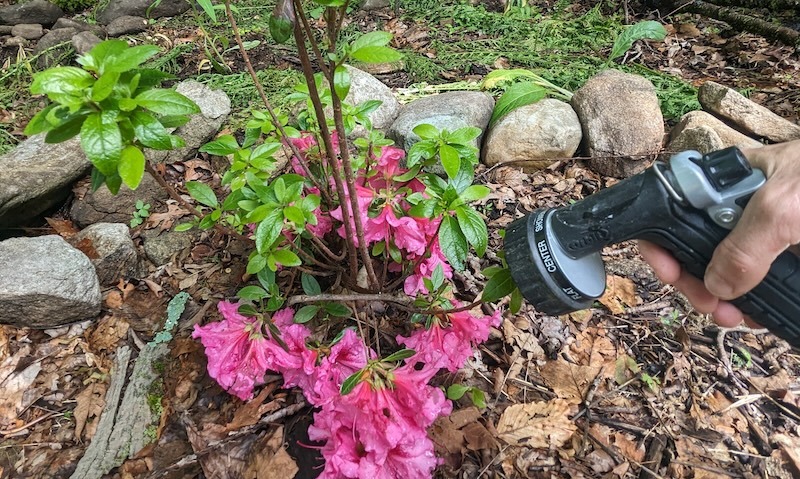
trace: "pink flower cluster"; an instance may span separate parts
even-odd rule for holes
[[[440,388],[428,384],[441,368],[456,371],[472,353],[472,348],[488,338],[490,326],[496,326],[500,319],[499,313],[489,317],[478,318],[466,311],[440,315],[429,330],[419,330],[408,338],[398,337],[398,342],[416,348],[416,354],[399,367],[380,362],[352,329],[345,330],[339,341],[329,347],[308,347],[310,332],[306,326],[293,323],[293,310],[285,309],[274,313],[271,320],[280,332],[281,343],[270,335],[264,319],[248,318],[238,313],[238,303],[220,302],[218,307],[223,316],[223,321],[195,327],[193,337],[199,338],[206,349],[209,375],[231,393],[244,400],[252,398],[254,387],[262,383],[267,370],[282,373],[286,386],[298,386],[312,405],[319,407],[308,435],[314,441],[325,441],[321,451],[326,461],[321,478],[396,479],[429,479],[438,462],[426,430],[437,417],[451,413],[452,406]],[[344,380],[360,370],[362,380],[347,395],[340,392]]]
[[[356,198],[364,231],[364,239],[370,245],[384,241],[387,250],[394,246],[401,252],[403,263],[416,265],[414,271],[405,279],[404,292],[413,296],[420,292],[428,293],[422,278],[429,278],[437,266],[441,266],[445,277],[452,278],[452,269],[442,253],[436,238],[440,220],[414,217],[407,214],[412,205],[404,199],[408,194],[424,192],[425,186],[417,179],[401,182],[394,179],[408,171],[399,164],[406,153],[401,149],[389,146],[381,148],[381,156],[369,166],[369,172],[365,169],[357,172]],[[308,228],[311,233],[321,237],[334,230],[341,238],[346,238],[341,206],[329,212],[318,209],[315,213],[319,224]],[[291,139],[300,152],[304,154],[317,146],[312,136]],[[296,174],[305,174],[297,158],[293,158],[293,167]],[[392,269],[396,271],[402,267],[400,263],[392,263]],[[350,202],[346,191],[341,197]],[[331,180],[331,187],[335,191],[336,187]],[[312,188],[309,193],[319,193]]]

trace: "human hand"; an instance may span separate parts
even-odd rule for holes
[[[680,264],[666,250],[646,241],[639,242],[641,256],[652,266],[660,281],[673,285],[686,296],[698,312],[712,314],[716,322],[722,327],[733,327],[744,321],[751,326],[755,326],[744,314],[728,301],[744,294],[760,283],[766,275],[772,262],[786,249],[800,242],[800,140],[742,151],[752,166],[762,170],[768,180],[751,198],[740,220],[728,236],[717,246],[705,274],[704,280],[697,279],[681,268]]]

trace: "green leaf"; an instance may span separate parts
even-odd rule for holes
[[[383,46],[367,46],[352,52],[351,55],[356,60],[366,63],[388,63],[397,61],[403,58],[403,54],[391,48]]]
[[[202,204],[214,208],[218,206],[218,200],[212,188],[205,184],[197,181],[190,181],[186,183],[186,187],[191,197]]]
[[[212,3],[211,0],[197,0],[197,2],[201,7],[208,17],[215,23],[217,22],[216,12]]]
[[[106,177],[115,176],[117,172],[117,166],[122,150],[122,137],[118,126],[115,122],[103,123],[102,113],[93,113],[86,118],[81,129],[81,148],[96,168]]]
[[[509,304],[509,310],[512,314],[516,314],[521,310],[522,302],[523,298],[519,288],[515,288],[511,294],[511,298]]]
[[[338,98],[343,101],[347,96],[349,92],[351,84],[351,77],[348,70],[343,66],[339,66],[335,69],[334,76],[334,89]]]
[[[401,360],[412,357],[416,352],[414,349],[405,348],[395,352],[383,359],[383,361],[390,362],[400,361]]]
[[[299,309],[295,314],[293,319],[295,323],[302,324],[306,323],[315,317],[321,308],[317,305],[306,305]]]
[[[440,130],[431,124],[427,124],[423,123],[416,126],[412,129],[412,132],[419,136],[422,140],[433,139],[438,138],[440,134]]]
[[[253,254],[250,258],[247,265],[246,272],[249,274],[256,274],[263,270],[267,265],[267,258],[260,254]]]
[[[464,269],[468,250],[467,240],[459,227],[457,220],[451,216],[445,216],[441,222],[438,234],[441,249],[449,263],[456,269],[460,271]]]
[[[472,185],[465,189],[458,197],[465,203],[469,203],[481,199],[485,197],[490,193],[490,189],[483,185]]]
[[[139,110],[132,113],[129,118],[133,127],[135,136],[141,144],[150,148],[161,150],[168,150],[172,148],[169,132],[164,127],[159,120],[149,113]]]
[[[478,256],[482,258],[488,244],[488,233],[486,225],[483,219],[473,207],[462,205],[456,208],[456,215],[459,225],[467,240],[475,249]]]
[[[666,36],[667,32],[663,25],[656,21],[643,21],[627,27],[617,38],[612,48],[611,54],[609,56],[609,60],[613,60],[622,55],[630,49],[635,41],[643,39],[663,40]]]
[[[60,106],[54,103],[49,105],[44,109],[35,114],[28,123],[23,133],[27,136],[32,136],[47,131],[53,127],[53,124],[47,120],[47,115],[53,110]]]
[[[340,387],[340,391],[341,395],[348,395],[362,380],[362,376],[364,372],[363,369],[354,373],[346,378]]]
[[[118,165],[118,173],[124,184],[128,186],[130,189],[135,190],[142,180],[145,168],[145,157],[142,151],[136,146],[130,145],[123,149],[120,158]]]
[[[393,36],[390,32],[382,31],[374,31],[362,35],[353,42],[351,47],[351,51],[356,51],[364,47],[385,46],[389,44]]]
[[[471,387],[460,384],[452,384],[447,388],[447,392],[446,394],[448,399],[453,400],[457,400],[461,399],[464,395]]]
[[[288,220],[293,222],[296,225],[301,227],[306,224],[305,217],[303,212],[299,207],[295,206],[286,206],[283,210],[284,217]]]
[[[67,66],[48,69],[34,75],[30,89],[31,93],[38,94],[45,94],[52,100],[61,103],[69,103],[84,97],[89,87],[95,82],[95,78],[88,72],[80,68]]]
[[[485,394],[482,390],[474,387],[471,387],[471,400],[474,405],[479,408],[486,408]]]
[[[489,124],[490,127],[501,118],[513,110],[520,107],[534,103],[544,98],[546,94],[546,90],[542,87],[531,82],[522,82],[515,84],[508,88],[498,100],[493,111]]]
[[[332,316],[339,317],[350,317],[351,313],[350,309],[346,306],[342,304],[338,303],[330,302],[324,303],[324,308],[327,313]]]
[[[431,280],[434,290],[438,290],[443,283],[445,278],[442,266],[441,264],[438,264],[431,275]]]
[[[298,266],[302,265],[302,262],[298,255],[292,251],[288,249],[283,249],[272,252],[276,262],[284,266],[289,267]]]
[[[451,146],[443,143],[440,147],[439,154],[442,165],[449,178],[454,178],[458,173],[461,163],[461,159],[456,149]]]
[[[237,292],[237,297],[247,300],[254,301],[259,301],[269,296],[268,292],[264,289],[259,286],[254,285],[250,285],[243,288]]]
[[[165,115],[186,115],[200,112],[199,108],[193,101],[174,90],[162,89],[151,89],[138,94],[135,99],[139,106],[143,107],[158,114]]]
[[[492,302],[504,297],[513,292],[516,287],[516,285],[513,280],[509,269],[504,269],[494,274],[486,283],[481,297],[481,301],[486,302]]]
[[[193,228],[194,224],[190,222],[184,222],[186,223],[181,223],[177,225],[174,227],[174,231],[178,232],[187,231]]]
[[[240,148],[236,138],[231,135],[228,134],[220,136],[215,140],[205,144],[198,151],[203,152],[218,156],[226,156],[234,153]]]
[[[82,126],[87,116],[85,112],[81,114],[72,116],[57,125],[53,126],[47,133],[45,138],[45,142],[50,144],[63,142],[79,134],[82,128]]]
[[[117,173],[105,177],[105,183],[108,189],[111,193],[115,195],[117,194],[122,183],[121,179]]]
[[[117,72],[107,72],[102,75],[94,84],[92,87],[91,97],[93,101],[98,102],[105,100],[112,92],[119,80],[120,74]]]
[[[447,143],[455,143],[467,145],[471,145],[471,142],[480,136],[481,132],[481,129],[476,127],[464,127],[458,129],[447,136]]]
[[[135,110],[138,106],[137,102],[131,98],[121,98],[118,103],[118,105],[121,111],[131,111]]]
[[[318,282],[314,276],[306,273],[301,273],[301,283],[303,291],[307,295],[317,295],[321,294],[321,288]]]
[[[139,45],[141,46],[130,47],[108,59],[105,63],[105,72],[124,72],[135,69],[159,51],[158,47],[154,45]]]
[[[265,252],[280,235],[283,228],[283,216],[282,209],[278,208],[274,208],[267,216],[257,227],[255,235],[256,247],[259,252]]]

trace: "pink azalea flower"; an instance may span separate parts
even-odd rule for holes
[[[369,220],[368,209],[370,205],[375,198],[375,192],[368,188],[362,186],[356,185],[357,195],[357,200],[361,216],[362,222],[366,222]],[[339,221],[339,222],[343,222],[341,206],[340,206],[330,212],[330,216]],[[343,223],[336,231],[341,237],[346,239],[346,233]],[[348,202],[348,206],[351,206],[348,195],[343,195],[343,200]],[[352,230],[355,231],[355,226],[351,219]],[[357,246],[358,241],[357,238],[353,238],[353,239]]]
[[[429,329],[420,329],[413,332],[409,338],[397,336],[398,343],[417,352],[408,362],[420,362],[433,369],[444,368],[451,372],[455,372],[462,367],[467,359],[473,355],[474,347],[488,339],[490,327],[499,325],[501,320],[499,309],[492,316],[476,317],[469,311],[462,311],[446,314],[449,325],[442,325],[441,320],[437,317]]]
[[[224,320],[203,326],[195,325],[193,337],[200,340],[204,346],[208,360],[208,372],[224,389],[243,400],[252,399],[254,387],[263,383],[263,379],[267,370],[294,362],[293,358],[276,343],[272,341],[265,329],[262,321],[256,318],[249,318],[237,313],[238,304],[224,301],[219,303],[218,307],[223,316]]]
[[[430,252],[430,256],[419,262],[413,274],[408,276],[404,283],[404,292],[410,296],[415,296],[419,293],[427,294],[428,291],[423,282],[423,278],[430,278],[437,266],[441,266],[444,274],[444,278],[452,278],[452,268],[447,261],[439,246],[438,238],[433,241]]]

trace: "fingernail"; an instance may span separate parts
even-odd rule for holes
[[[713,269],[708,269],[704,279],[704,283],[709,292],[716,297],[724,299],[732,299],[732,295],[734,290],[734,285],[718,273]]]

